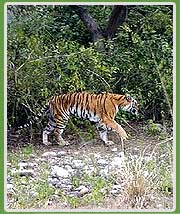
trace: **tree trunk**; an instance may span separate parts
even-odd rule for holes
[[[93,18],[89,13],[87,8],[84,6],[73,5],[71,6],[76,13],[80,18],[89,31],[92,33],[93,41],[94,42],[98,41],[98,40],[103,38],[104,37],[101,29]]]
[[[108,39],[112,39],[114,36],[116,32],[119,25],[122,25],[125,20],[126,19],[128,10],[127,11],[127,6],[117,5],[113,7],[113,9],[110,16],[105,32],[106,36]]]
[[[71,5],[70,7],[73,9],[80,18],[89,31],[91,32],[92,36],[93,42],[95,42],[99,40],[104,38],[107,39],[112,39],[114,36],[116,32],[119,25],[123,25],[122,24],[125,20],[127,16],[127,6],[121,5],[115,5],[113,8],[107,24],[107,26],[105,30],[102,30],[100,27],[90,14],[86,6],[78,5]]]

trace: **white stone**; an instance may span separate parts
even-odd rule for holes
[[[84,173],[90,175],[94,173],[95,169],[93,166],[91,166],[87,165],[83,167],[83,169]]]
[[[46,152],[42,154],[42,157],[53,157],[57,156],[56,152],[50,151],[52,152]]]
[[[112,164],[110,165],[114,167],[118,167],[122,166],[122,164],[124,160],[122,157],[119,157],[117,156],[113,158],[110,164]]]
[[[113,152],[115,152],[119,149],[115,148],[112,148],[111,151]]]
[[[77,169],[82,168],[86,165],[85,164],[84,162],[81,161],[83,160],[73,160],[72,163],[72,167],[75,168],[79,168]]]
[[[149,174],[149,172],[148,171],[144,171],[144,173],[143,173],[146,178]]]
[[[63,177],[66,178],[70,176],[70,173],[68,172],[69,171],[61,167],[57,166],[53,166],[52,168],[52,172],[51,175],[57,177],[55,176],[59,177]]]
[[[8,162],[7,163],[7,168],[9,165],[9,168],[12,164]]]
[[[70,165],[66,165],[63,167],[67,170],[69,170],[67,171],[71,173],[71,175],[74,171],[74,170]]]
[[[110,171],[109,167],[107,165],[106,167],[100,170],[99,173],[101,176],[105,177],[109,175],[110,174],[109,170]]]
[[[112,186],[112,189],[115,190],[120,190],[122,188],[120,184],[116,184]]]
[[[97,154],[94,154],[94,157],[98,159],[102,157],[101,156],[98,152]]]
[[[13,190],[14,185],[12,184],[7,184],[7,190]]]
[[[18,172],[20,176],[30,176],[34,177],[35,175],[33,170],[29,169],[20,169]]]
[[[73,153],[76,155],[78,155],[80,153],[77,151]]]
[[[89,188],[85,187],[87,186],[82,185],[80,186],[74,190],[77,191],[78,191],[78,195],[81,196],[85,195],[86,194],[90,191]]]
[[[20,162],[18,165],[20,169],[26,168],[29,167],[34,167],[35,164],[34,164],[30,162],[29,163],[27,162]]]
[[[114,189],[109,192],[112,194],[117,194],[121,191]]]
[[[119,151],[118,156],[122,158],[123,161],[125,159],[125,155],[124,152],[120,152]]]
[[[48,182],[53,185],[55,186],[59,181],[59,179],[55,178],[48,178]]]
[[[100,159],[96,162],[100,165],[107,165],[109,163],[104,159]]]
[[[68,153],[65,151],[60,151],[57,153],[57,157],[60,157],[66,155]]]

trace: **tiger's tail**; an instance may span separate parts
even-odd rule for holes
[[[49,102],[45,104],[41,109],[39,113],[35,116],[30,118],[28,122],[25,124],[21,126],[19,126],[19,129],[27,128],[31,126],[35,123],[39,121],[40,121],[40,120],[42,117],[50,112],[49,106]]]

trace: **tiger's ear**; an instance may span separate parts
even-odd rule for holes
[[[129,101],[133,100],[132,99],[132,98],[129,94],[125,94],[126,99]]]

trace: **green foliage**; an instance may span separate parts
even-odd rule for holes
[[[165,112],[168,116],[169,111],[162,86],[162,80],[165,86],[171,106],[172,106],[172,98],[173,96],[172,83],[173,85],[172,76],[172,11],[170,7],[148,6],[138,6],[140,7],[135,7],[130,10],[126,24],[122,26],[120,31],[117,37],[107,43],[108,48],[111,50],[109,56],[104,58],[117,68],[115,75],[117,83],[114,88],[116,92],[122,91],[124,92],[128,92],[136,97],[138,101],[141,105],[147,116],[155,117],[158,120],[161,116],[161,110]]]
[[[173,29],[172,22],[172,6],[129,6],[128,18],[125,24],[120,27],[113,40],[109,41],[99,41],[104,43],[104,51],[97,51],[98,44],[91,44],[91,36],[79,18],[71,8],[67,6],[8,6],[9,17],[8,20],[8,52],[7,56],[8,60],[8,86],[7,90],[8,94],[8,126],[16,126],[25,123],[28,117],[34,117],[46,101],[48,97],[62,93],[78,91],[87,91],[97,93],[104,91],[111,91],[119,93],[129,93],[136,98],[147,118],[161,119],[162,113],[169,117],[169,108],[167,104],[167,98],[172,106],[173,83],[172,78],[172,33]],[[112,8],[111,6],[90,6],[89,10],[91,14],[97,21],[101,27],[105,27]],[[162,82],[163,82],[167,96],[165,96]]]
[[[153,122],[154,121],[150,119],[150,120],[147,121],[147,130],[148,134],[152,135],[156,135],[161,133],[162,131],[162,127],[161,129],[160,124],[157,124]]]

